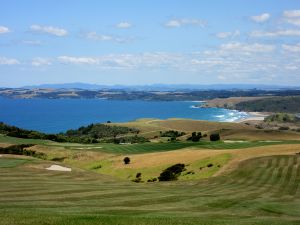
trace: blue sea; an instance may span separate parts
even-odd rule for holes
[[[23,128],[28,129],[36,130],[48,133],[57,133],[76,128],[93,123],[110,121],[115,122],[123,122],[132,121],[141,118],[156,118],[160,119],[175,118],[185,118],[201,120],[220,121],[225,121],[230,122],[248,117],[247,113],[237,111],[218,108],[203,108],[195,107],[201,104],[201,102],[175,101],[165,102],[167,101],[137,101],[94,99],[18,99],[0,98],[0,121]]]

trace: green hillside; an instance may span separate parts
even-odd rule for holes
[[[289,96],[287,97],[277,97],[267,98],[249,101],[241,102],[236,104],[235,107],[237,110],[255,112],[276,112],[295,113],[299,113],[300,111],[300,97],[298,96]]]

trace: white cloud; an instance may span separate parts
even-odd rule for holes
[[[127,29],[132,27],[132,24],[128,22],[124,22],[126,21],[122,22],[121,22],[116,25],[117,28],[123,29]]]
[[[183,60],[184,60],[180,54],[176,54],[159,52],[155,52],[153,53],[127,54],[112,54],[104,55],[96,57],[84,57],[64,56],[60,56],[57,58],[59,62],[66,64],[89,65],[95,65],[102,69],[124,69],[147,68],[153,68],[170,67],[174,67],[178,65]]]
[[[270,19],[271,15],[268,13],[262,13],[264,14],[253,16],[251,16],[251,20],[258,23],[262,23],[265,22]]]
[[[216,80],[225,80],[229,82],[237,82],[240,80],[244,82],[269,82],[277,80],[279,83],[282,78],[283,74],[287,80],[295,77],[300,81],[297,77],[300,73],[300,55],[298,54],[300,50],[300,44],[280,45],[279,46],[261,43],[230,42],[221,45],[211,50],[203,52],[181,53],[159,52],[148,52],[132,54],[108,54],[96,56],[80,56],[64,55],[51,60],[54,63],[61,63],[67,66],[79,65],[83,67],[90,67],[100,70],[124,70],[137,71],[142,74],[144,70],[148,72],[155,71],[165,71],[169,70],[179,72],[184,72],[184,74],[192,74],[210,78]]]
[[[17,59],[2,57],[0,57],[0,65],[13,65],[20,64],[20,63]]]
[[[86,34],[86,38],[99,41],[110,41],[114,39],[112,36],[108,35],[97,34],[96,32],[90,32]]]
[[[44,33],[56,36],[60,36],[59,37],[68,35],[68,31],[62,28],[55,27],[51,26],[45,26],[35,25],[31,25],[30,28],[31,31],[40,33]]]
[[[282,47],[283,50],[296,53],[300,53],[300,43],[299,43],[295,45],[291,45],[283,44]]]
[[[4,26],[0,26],[0,34],[2,34],[7,33],[12,31],[8,30],[10,29]]]
[[[255,53],[262,52],[271,52],[275,50],[275,46],[274,45],[260,44],[258,43],[248,44],[237,42],[230,42],[232,43],[222,44],[220,48],[221,50],[230,51],[238,51],[242,53],[250,53],[257,52]]]
[[[283,14],[284,17],[289,18],[300,17],[300,10],[286,10],[288,11],[284,11]]]
[[[37,67],[41,66],[50,65],[52,64],[50,59],[43,58],[37,57],[33,59],[32,59],[31,63],[32,65]]]
[[[127,38],[121,37],[110,35],[102,34],[98,34],[95,32],[90,32],[86,34],[85,33],[85,37],[88,39],[98,41],[111,41],[121,43],[127,42],[131,40],[133,40],[133,38]]]
[[[231,32],[221,32],[216,34],[216,37],[221,39],[232,38],[239,36],[240,36],[240,31],[238,30]]]
[[[291,10],[289,11],[284,11],[283,13],[283,17],[284,21],[285,21],[290,24],[297,25],[295,26],[300,26],[300,10]]]
[[[89,57],[80,57],[64,56],[59,56],[58,59],[61,62],[67,64],[98,64],[98,62],[97,58]]]
[[[300,36],[300,30],[296,30],[286,29],[288,30],[284,30],[268,31],[254,31],[250,33],[250,36],[255,37],[271,37],[288,36]]]
[[[204,26],[205,28],[206,22],[206,21],[198,19],[192,19],[183,18],[179,19],[173,19],[166,22],[165,25],[167,27],[173,28],[180,27],[188,25],[198,26],[203,28]]]
[[[21,42],[24,43],[22,44],[34,46],[38,46],[42,44],[41,41],[37,40],[25,40]]]

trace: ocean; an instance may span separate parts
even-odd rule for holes
[[[102,123],[107,121],[116,122],[124,122],[131,121],[142,118],[155,118],[159,119],[176,118],[184,118],[202,120],[230,122],[249,117],[247,113],[238,111],[219,108],[198,108],[201,102],[179,101],[138,101],[124,100],[120,101],[116,100],[94,99],[18,99],[0,98],[0,121],[8,124],[17,126],[21,128],[36,130],[48,133],[56,133],[65,131],[69,129],[74,129],[92,123]]]

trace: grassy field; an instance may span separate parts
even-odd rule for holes
[[[26,139],[11,137],[0,135],[0,143],[21,144],[33,144],[45,146],[56,147],[63,147],[64,149],[82,151],[82,150],[93,151],[98,151],[116,154],[137,154],[157,152],[170,151],[193,147],[203,149],[238,149],[272,145],[287,144],[296,144],[300,143],[300,140],[293,140],[271,141],[236,141],[229,142],[223,141],[212,142],[208,141],[192,142],[183,141],[173,142],[156,143],[152,142],[151,143],[133,144],[126,144],[122,145],[118,144],[88,144],[66,143],[59,143],[45,140],[33,139]]]
[[[111,153],[133,154],[146,153],[165,151],[169,151],[187,148],[193,147],[199,149],[238,149],[255,147],[271,145],[300,143],[300,141],[287,141],[271,142],[273,141],[267,142],[260,141],[238,142],[223,142],[221,141],[217,142],[202,141],[198,142],[191,142],[157,143],[134,144],[130,145],[117,145],[111,144],[103,145],[101,151],[105,151]]]
[[[48,225],[97,225],[151,225],[164,224],[168,225],[229,224],[263,224],[300,224],[300,154],[300,141],[299,134],[295,132],[259,130],[241,124],[208,122],[187,120],[158,120],[151,119],[132,122],[140,129],[142,134],[151,136],[157,134],[161,130],[182,130],[186,132],[199,131],[211,132],[216,129],[221,131],[222,141],[211,142],[206,139],[196,143],[184,141],[172,142],[153,142],[141,144],[108,144],[104,143],[92,144],[60,143],[44,140],[28,139],[0,136],[0,146],[5,147],[12,144],[36,144],[30,149],[46,154],[46,160],[37,159],[21,156],[1,155],[0,160],[0,225],[33,225],[37,224]],[[176,163],[185,163],[186,169],[175,182],[145,182],[149,179],[157,177],[164,169]],[[54,164],[71,167],[73,172],[48,171],[44,169]],[[132,183],[137,173],[141,173],[142,183]],[[132,161],[126,166],[123,161],[125,156],[129,156]]]
[[[248,160],[241,163],[238,168],[229,174],[199,181],[184,181],[160,183],[137,184],[130,182],[123,182],[107,176],[85,171],[75,171],[68,173],[49,171],[42,169],[45,161],[36,160],[33,164],[29,162],[22,164],[15,163],[15,159],[11,159],[14,167],[8,168],[0,168],[0,225],[25,225],[48,224],[72,225],[115,224],[125,225],[164,224],[168,225],[179,224],[187,225],[198,224],[288,224],[300,224],[300,155],[287,155],[285,156],[271,156]],[[0,165],[7,165],[10,159],[0,157]]]

